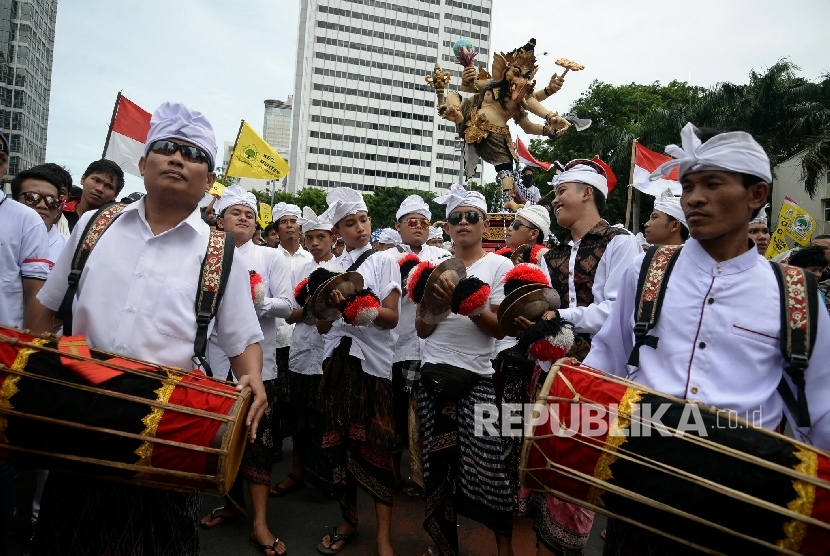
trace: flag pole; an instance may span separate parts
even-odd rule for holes
[[[629,182],[627,199],[625,229],[632,229],[629,227],[630,221],[630,217],[632,209],[632,201],[634,186],[633,188],[634,173],[636,157],[636,146],[637,138],[633,138],[631,150],[631,158]]]
[[[239,129],[232,148],[229,161],[223,177],[224,178],[230,177],[229,174],[229,170],[232,163],[234,153],[238,144],[238,142],[244,123],[244,119],[242,119],[240,123]]]
[[[116,119],[118,109],[122,95],[122,91],[119,91],[115,102],[109,127],[102,155],[102,158],[105,158],[109,143],[115,119]]]

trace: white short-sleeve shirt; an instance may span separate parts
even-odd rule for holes
[[[172,229],[154,236],[145,217],[145,199],[126,206],[118,218],[101,237],[86,264],[80,279],[73,314],[73,334],[85,335],[91,347],[155,363],[189,370],[194,367],[192,360],[196,330],[195,308],[198,283],[211,229],[202,221],[198,208]],[[247,346],[263,340],[251,297],[248,271],[243,261],[235,254],[223,297],[209,329],[217,328],[219,346],[231,357],[241,354]],[[83,215],[38,296],[42,304],[52,310],[58,310],[66,290],[73,253],[94,210]]]
[[[444,363],[463,368],[484,376],[491,376],[494,372],[491,361],[495,345],[495,339],[483,333],[468,317],[452,313],[444,321],[440,322],[430,336],[425,340],[422,353],[423,363]],[[491,292],[486,309],[490,310],[493,306],[497,306],[504,300],[504,276],[514,266],[510,259],[489,252],[484,257],[467,268],[467,277],[475,276],[490,286]]]

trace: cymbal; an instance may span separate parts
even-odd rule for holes
[[[510,256],[511,260],[514,264],[519,264],[525,262],[524,257],[526,252],[530,251],[534,247],[529,244],[524,244],[514,250],[514,253]]]
[[[523,285],[517,288],[504,298],[504,299],[499,306],[497,313],[497,319],[500,321],[505,310],[516,300],[522,296],[533,291],[547,287],[542,284],[533,283]]]
[[[533,322],[539,320],[545,311],[558,309],[560,305],[560,301],[558,293],[552,288],[543,288],[526,293],[518,298],[506,308],[499,320],[499,324],[502,331],[505,335],[515,337],[520,335],[521,331],[517,329],[514,323],[514,319],[521,316]]]
[[[445,276],[457,285],[459,281],[467,276],[466,267],[460,259],[454,258],[448,258],[440,264],[431,272],[426,284],[422,301],[425,310],[422,315],[422,320],[429,324],[436,324],[444,319],[449,315],[451,308],[449,303],[440,302],[434,298],[434,291],[435,285],[441,276]]]
[[[342,315],[339,307],[334,307],[329,305],[329,298],[331,293],[336,289],[340,291],[345,298],[364,288],[364,281],[362,275],[357,272],[345,272],[333,277],[318,287],[309,302],[312,312],[318,319],[326,321],[334,321]]]

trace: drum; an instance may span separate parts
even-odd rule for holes
[[[246,441],[244,419],[251,401],[249,388],[237,393],[232,383],[207,377],[200,371],[186,372],[89,348],[83,337],[33,336],[15,329],[0,327],[0,457],[17,464],[93,476],[156,488],[223,495],[231,488],[240,464]]]
[[[740,554],[830,554],[830,453],[755,426],[731,413],[661,394],[624,379],[612,377],[566,358],[553,365],[538,395],[532,421],[527,426],[520,467],[521,483],[530,489],[540,491],[639,526],[711,553]]]

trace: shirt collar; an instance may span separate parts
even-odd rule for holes
[[[686,253],[702,271],[712,276],[720,276],[736,274],[746,271],[755,266],[762,258],[754,247],[742,254],[726,261],[719,263],[714,260],[695,239],[691,238],[686,241],[681,253]]]
[[[208,225],[202,219],[200,210],[197,206],[190,215],[174,227],[174,229],[180,227],[183,223],[189,226],[200,235],[204,235],[205,231],[210,229]],[[131,211],[138,211],[139,216],[145,224],[149,228],[146,218],[146,208],[145,203],[146,195],[138,201],[131,203],[121,211],[125,214]]]
[[[351,264],[365,252],[372,248],[371,244],[367,244],[366,246],[352,250],[353,251],[346,251],[343,256],[343,261],[348,260]]]
[[[306,251],[301,245],[298,249],[293,255],[285,249],[282,245],[278,245],[276,249],[282,252],[285,256],[289,257],[302,256]]]
[[[249,240],[244,244],[240,247],[236,249],[242,254],[246,253],[252,249],[254,245],[252,240],[253,239]]]

